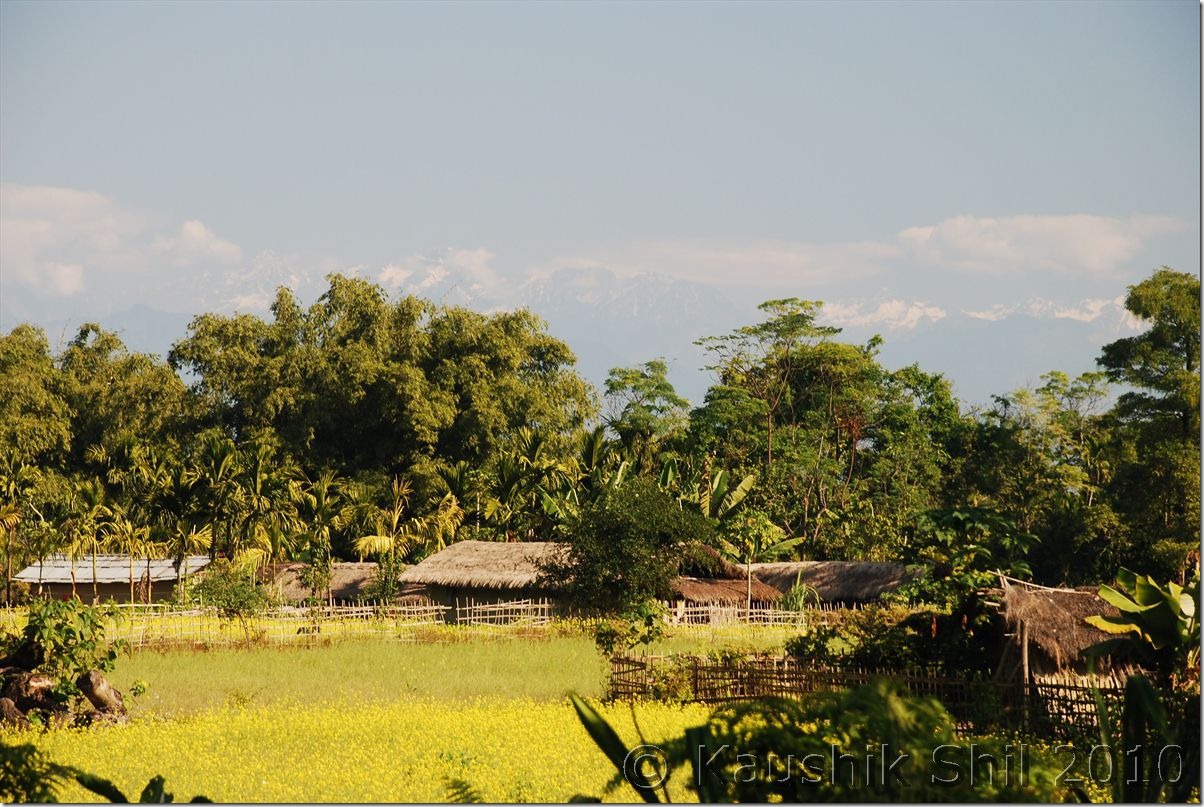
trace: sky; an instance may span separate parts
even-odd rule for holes
[[[824,319],[856,342],[881,333],[883,362],[943,372],[969,403],[1034,382],[1047,370],[1090,371],[1100,345],[1143,327],[1123,311],[1124,290],[1163,265],[1200,271],[1200,6],[1193,2],[823,3],[62,3],[0,2],[0,332],[27,320],[44,327],[55,346],[90,318],[119,329],[134,348],[164,352],[202,310],[264,312],[276,285],[286,283],[313,300],[333,270],[380,282],[391,294],[416,293],[485,310],[528,305],[579,352],[584,373],[599,384],[609,367],[667,357],[679,388],[697,403],[710,380],[695,339],[757,321],[756,302],[777,297],[823,300]]]

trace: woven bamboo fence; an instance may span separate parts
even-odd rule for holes
[[[802,697],[813,693],[841,691],[883,678],[895,683],[912,696],[935,696],[953,716],[958,732],[968,736],[1001,731],[1028,734],[1050,739],[1073,741],[1098,738],[1098,723],[1094,693],[1096,686],[1112,707],[1120,704],[1124,685],[1115,676],[1087,677],[1067,675],[1056,681],[1039,681],[1028,685],[946,676],[928,669],[892,670],[849,667],[814,668],[789,657],[754,657],[739,659],[716,659],[693,656],[617,656],[612,659],[608,695],[615,700],[654,698],[706,703],[719,703],[771,696]]]

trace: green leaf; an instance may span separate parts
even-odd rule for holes
[[[1139,613],[1143,608],[1124,594],[1107,585],[1101,585],[1098,591],[1098,595],[1106,602],[1114,606],[1119,610],[1125,613]]]
[[[1094,615],[1084,618],[1087,623],[1109,634],[1141,633],[1140,629],[1133,623],[1118,617]]]
[[[143,790],[139,798],[139,803],[147,803],[160,804],[173,802],[174,798],[173,795],[165,791],[164,786],[165,781],[163,776],[157,775],[151,778]]]
[[[708,747],[711,740],[711,736],[709,728],[705,726],[686,728],[685,733],[686,747],[690,760],[694,783],[696,784],[700,803],[720,803],[726,801],[726,796],[723,780],[717,773],[708,768],[704,771],[700,771],[698,767],[701,760],[701,749]]]
[[[660,803],[652,785],[639,770],[626,770],[629,751],[613,729],[600,714],[575,694],[570,694],[569,698],[587,732],[619,772],[646,803]]]
[[[109,780],[81,771],[74,771],[74,777],[77,782],[86,789],[101,796],[112,803],[129,803],[129,799]]]

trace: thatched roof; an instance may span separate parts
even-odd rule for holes
[[[540,580],[545,566],[564,557],[568,545],[557,542],[501,543],[466,540],[454,544],[405,571],[400,578],[403,585],[428,585],[459,588],[480,588],[498,590],[538,589],[547,587]],[[683,556],[682,566],[688,570],[704,567],[712,576],[704,577],[682,576],[675,579],[674,589],[685,601],[700,603],[744,603],[747,597],[747,584],[743,567],[725,561],[712,549],[698,545],[689,548]],[[781,593],[753,577],[752,590],[754,601],[774,601]]]
[[[1118,610],[1098,597],[1094,589],[1064,589],[1060,590],[1040,589],[1020,584],[1005,584],[1003,594],[1003,612],[1009,626],[1018,629],[1023,622],[1029,640],[1042,650],[1058,667],[1068,667],[1078,663],[1087,647],[1113,637],[1085,622],[1086,617],[1094,615],[1117,615]]]
[[[73,562],[61,555],[53,555],[41,561],[34,563],[15,575],[13,580],[34,584],[71,584],[73,569],[76,586],[93,585],[93,555],[82,555]],[[150,580],[154,582],[175,582],[178,578],[183,564],[177,565],[174,559],[155,559],[133,558],[133,574],[135,583],[146,579],[149,570]],[[95,556],[96,584],[129,583],[131,572],[129,555],[99,554]],[[209,556],[189,556],[187,560],[187,573],[196,573],[211,562]]]
[[[331,566],[331,576],[330,585],[332,598],[336,600],[351,601],[358,599],[375,576],[377,564],[373,562],[334,562]],[[312,596],[310,589],[303,584],[301,576],[307,564],[301,563],[280,563],[264,568],[263,576],[269,578],[271,584],[279,590],[283,599],[289,602],[300,602]]]
[[[752,563],[753,575],[781,592],[789,592],[800,578],[802,582],[815,589],[822,602],[863,602],[875,600],[884,594],[893,591],[917,576],[917,572],[908,570],[903,563],[856,561],[799,561],[797,562]]]
[[[707,604],[746,604],[748,597],[748,583],[746,579],[731,579],[678,577],[674,580],[673,587],[676,594],[688,603]],[[774,602],[782,595],[778,590],[754,578],[751,584],[751,597],[753,602]]]
[[[560,559],[567,548],[565,544],[553,542],[494,542],[467,540],[455,543],[406,570],[400,577],[402,584],[420,584],[453,587],[494,589],[500,590],[542,588],[539,582],[544,564]]]

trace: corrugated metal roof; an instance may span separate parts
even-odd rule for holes
[[[58,583],[70,583],[72,579],[72,562],[63,555],[54,555],[23,570],[12,578],[20,582],[49,584]],[[95,555],[96,583],[128,583],[130,579],[130,557],[123,555]],[[153,582],[177,580],[179,576],[174,559],[151,559],[149,563],[150,577]],[[74,576],[76,585],[91,585],[93,581],[93,563],[91,554],[78,557],[74,564]],[[209,556],[188,556],[187,571],[192,574],[210,563]],[[133,570],[135,582],[145,579],[149,562],[144,558],[134,558]]]

